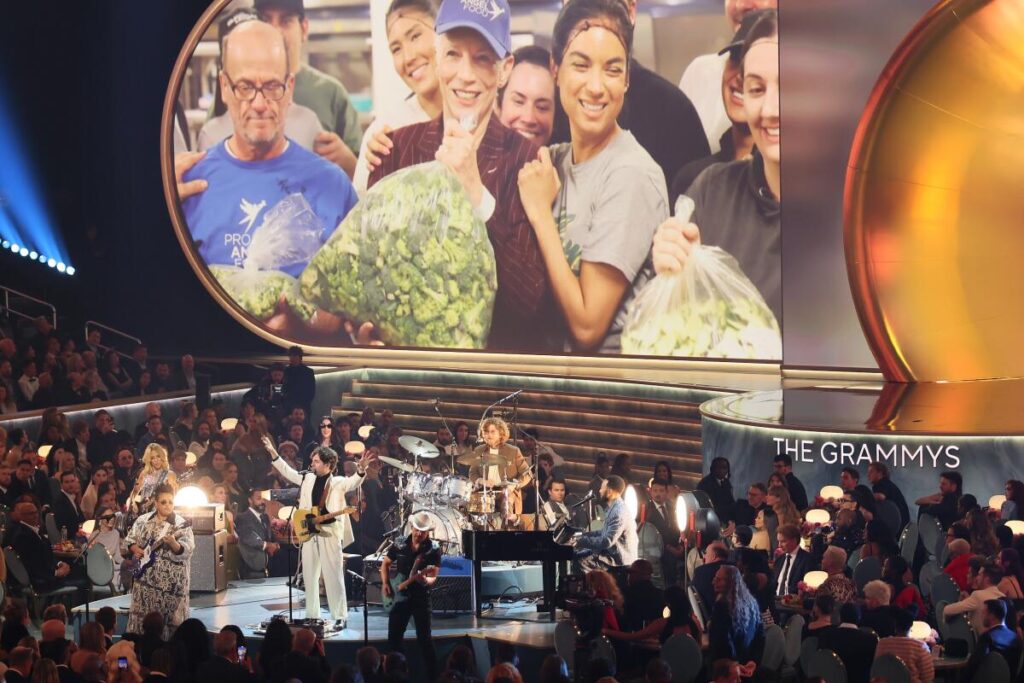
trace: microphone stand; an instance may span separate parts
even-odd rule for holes
[[[362,582],[363,594],[363,616],[364,636],[363,640],[364,646],[369,646],[368,631],[368,589],[369,585],[374,585],[366,577],[348,569],[344,570],[354,578]]]
[[[453,442],[452,444],[454,447],[456,435],[450,428],[442,412],[439,407],[440,403],[439,399],[435,399],[433,406],[441,421],[443,426],[452,436]],[[455,453],[458,448],[452,448],[450,455],[450,472],[452,476],[456,475],[455,460]]]

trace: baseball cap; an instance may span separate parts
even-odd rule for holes
[[[472,29],[480,33],[501,59],[512,53],[511,45],[510,8],[507,0],[443,0],[435,22],[435,31],[438,35],[459,27]]]
[[[735,33],[731,42],[719,51],[718,54],[722,55],[728,52],[731,58],[737,57],[738,52],[741,51],[748,35],[755,24],[761,17],[774,11],[775,10],[759,10],[749,12],[742,18],[740,26]]]
[[[303,0],[255,0],[254,5],[254,10],[259,13],[269,9],[279,9],[289,14],[294,14],[304,19],[304,4]]]

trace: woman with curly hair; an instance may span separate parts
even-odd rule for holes
[[[992,557],[1001,549],[991,520],[985,512],[979,509],[967,513],[965,520],[969,532],[972,553],[985,557]]]
[[[623,614],[624,604],[624,598],[614,577],[608,572],[601,570],[593,570],[586,573],[587,586],[592,590],[596,598],[611,603],[604,610],[603,628],[619,631],[619,616]]]
[[[761,613],[756,599],[752,596],[743,580],[737,567],[723,564],[717,571],[713,580],[713,586],[716,596],[716,600],[712,610],[709,630],[710,652],[710,661],[721,659],[730,659],[741,662],[750,662],[756,659],[758,642],[763,640]]]
[[[170,470],[167,450],[159,444],[153,443],[147,446],[142,456],[143,467],[137,474],[135,485],[128,498],[127,507],[131,517],[130,522],[136,517],[151,510],[154,499],[153,494],[157,486],[166,483],[170,485],[173,491],[177,491],[178,485],[174,472]]]

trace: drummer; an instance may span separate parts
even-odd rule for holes
[[[522,488],[532,482],[527,461],[520,450],[514,446],[507,444],[510,434],[508,424],[500,418],[490,417],[482,421],[480,431],[485,444],[478,447],[472,453],[475,463],[470,467],[469,480],[480,486],[504,488],[508,503],[506,512],[510,518],[520,519],[523,509],[523,499]],[[495,464],[488,464],[488,459],[492,460]]]

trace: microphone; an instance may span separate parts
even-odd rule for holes
[[[440,398],[435,397],[429,401],[432,406],[436,408],[437,407],[443,403],[440,399]]]
[[[498,401],[497,404],[501,404],[519,396],[525,390],[520,389],[506,396]]]
[[[595,495],[593,490],[589,490],[587,494],[579,501],[570,506],[569,505],[570,509],[574,509],[579,507],[583,505],[593,499]]]

